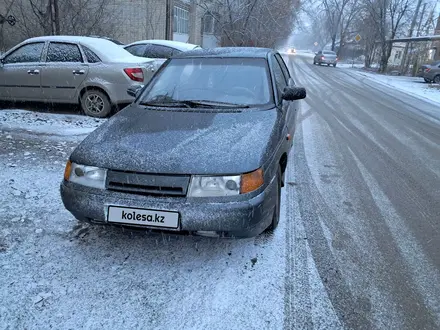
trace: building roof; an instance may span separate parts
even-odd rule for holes
[[[245,47],[217,47],[219,48],[207,49],[200,49],[189,51],[173,57],[175,58],[198,57],[226,57],[235,58],[239,57],[254,58],[267,58],[269,53],[273,52],[273,50],[267,48]]]

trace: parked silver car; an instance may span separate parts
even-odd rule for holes
[[[148,58],[155,59],[156,68],[161,66],[167,59],[175,55],[188,51],[202,48],[198,45],[175,41],[165,40],[142,40],[129,44],[124,47],[127,51],[136,56],[144,57]]]
[[[152,59],[143,58],[134,56],[121,47],[108,40],[99,38],[68,36],[48,36],[29,39],[11,49],[0,57],[0,100],[7,101],[35,101],[39,102],[79,104],[86,115],[97,117],[105,117],[110,114],[114,105],[131,103],[134,99],[126,94],[126,89],[135,85],[143,85],[150,80],[155,70]]]
[[[336,53],[332,51],[320,51],[316,53],[316,54],[313,61],[313,64],[317,64],[321,65],[323,64],[327,64],[328,66],[333,65],[333,67],[336,67],[338,59]]]
[[[425,82],[429,82],[429,83],[433,82],[437,84],[440,84],[440,63],[434,63],[426,68],[425,69],[423,75]]]

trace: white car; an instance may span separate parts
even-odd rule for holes
[[[196,49],[200,49],[201,47],[197,45],[182,42],[166,40],[142,40],[129,44],[124,47],[127,51],[136,56],[144,57],[154,59],[158,67],[161,65],[169,58],[180,53]]]

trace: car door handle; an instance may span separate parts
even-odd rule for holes
[[[31,75],[37,75],[41,72],[37,69],[33,69],[35,70],[28,70],[27,73]]]
[[[81,75],[85,74],[85,70],[73,70],[73,74],[76,75]]]

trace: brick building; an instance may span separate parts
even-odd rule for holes
[[[114,0],[114,10],[118,13],[119,25],[115,32],[115,37],[125,43],[146,39],[166,39],[192,43],[200,45],[204,47],[214,47],[218,45],[217,39],[214,35],[214,20],[210,15],[206,15],[205,11],[201,6],[197,5],[197,0]]]

